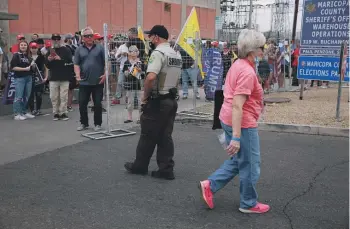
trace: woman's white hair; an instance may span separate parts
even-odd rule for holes
[[[137,47],[138,46],[133,45],[131,46],[130,46],[128,50],[130,51],[128,52],[136,52],[138,57],[139,54],[139,51]]]
[[[252,52],[265,45],[266,41],[266,39],[264,35],[260,32],[253,30],[245,29],[240,32],[238,39],[237,45],[238,49],[238,57],[241,58],[246,58],[250,52]]]

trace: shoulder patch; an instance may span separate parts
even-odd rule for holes
[[[155,57],[154,55],[151,55],[148,61],[149,65],[150,64],[154,61]]]

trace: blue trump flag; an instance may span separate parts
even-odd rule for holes
[[[223,63],[220,51],[219,50],[214,48],[209,48],[211,49],[205,49],[202,56],[203,56],[203,70],[206,74],[206,76],[204,82],[204,90],[206,95],[206,99],[210,100],[214,100],[216,90],[220,90],[222,89],[223,73]]]

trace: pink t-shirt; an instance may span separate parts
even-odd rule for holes
[[[257,121],[262,111],[263,107],[263,90],[258,80],[255,69],[254,65],[247,60],[243,59],[239,59],[232,65],[227,74],[224,89],[224,101],[220,113],[219,117],[222,122],[227,125],[232,126],[232,107],[233,97],[236,95],[247,95],[247,99],[243,106],[243,112],[242,117],[241,128],[253,128],[257,127]]]

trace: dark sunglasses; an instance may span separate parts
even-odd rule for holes
[[[36,47],[31,47],[31,49],[39,49]]]
[[[52,38],[53,41],[60,41],[62,39],[60,38]]]
[[[93,34],[86,34],[88,35],[83,35],[84,38],[92,38],[93,36]]]

